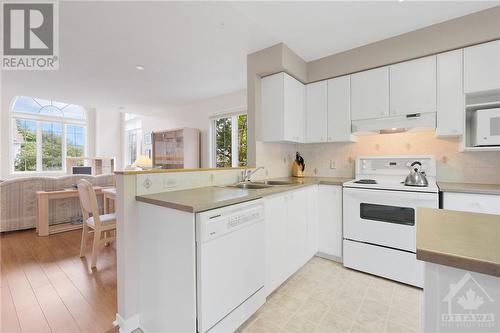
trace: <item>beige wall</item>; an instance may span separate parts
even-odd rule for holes
[[[260,77],[283,71],[306,83],[351,73],[471,45],[500,38],[500,6],[394,37],[351,50],[306,63],[282,43],[252,54],[248,56],[248,78],[249,150],[249,161],[255,161],[257,166],[266,166],[268,176],[285,176],[290,174],[290,165],[297,148],[303,154],[306,160],[308,175],[314,175],[314,168],[318,176],[354,176],[354,157],[361,155],[434,154],[438,160],[438,179],[447,181],[488,182],[500,183],[500,152],[489,152],[459,153],[458,148],[458,139],[436,139],[434,132],[420,133],[408,133],[359,137],[357,143],[350,143],[302,145],[269,143],[260,143]],[[329,166],[332,159],[336,161],[336,169],[332,170]]]
[[[347,51],[322,58],[308,63],[307,68],[308,82],[312,82],[381,66],[459,48],[500,38],[500,6],[493,8],[407,33]]]
[[[248,161],[249,165],[263,165],[264,160],[259,160],[256,148],[256,142],[260,141],[260,125],[260,85],[261,77],[279,72],[285,71],[299,80],[303,82],[307,82],[307,63],[303,60],[284,44],[282,43],[249,55],[247,56],[247,96],[248,118]],[[261,143],[261,153],[265,152],[265,143]]]

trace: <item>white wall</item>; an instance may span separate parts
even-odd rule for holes
[[[95,116],[96,120],[95,137],[95,155],[101,157],[115,157],[116,169],[123,169],[123,163],[123,118],[122,113],[115,110],[101,109],[96,109]]]
[[[181,106],[176,109],[170,109],[160,114],[158,113],[153,116],[141,116],[143,132],[173,129],[183,127],[196,128],[200,130],[201,140],[201,167],[205,168],[210,166],[210,117],[220,114],[241,111],[246,111],[246,90],[242,90],[236,92],[203,100],[189,105]]]

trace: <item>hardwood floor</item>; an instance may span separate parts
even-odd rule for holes
[[[91,247],[89,242],[87,249],[87,258],[79,258],[81,231],[77,230],[38,238],[34,230],[23,231],[0,234],[0,274],[1,300],[0,329],[1,333],[22,332],[89,332],[93,333],[114,332],[113,323],[117,309],[116,292],[116,251],[114,242],[108,247],[101,248],[97,263],[97,269],[92,272],[89,268]]]

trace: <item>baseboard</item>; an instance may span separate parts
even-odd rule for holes
[[[325,259],[326,259],[334,261],[341,263],[343,263],[343,261],[341,257],[339,257],[328,254],[322,252],[318,252],[314,255]]]
[[[136,314],[132,316],[125,320],[117,313],[116,315],[116,319],[114,323],[114,324],[119,326],[119,332],[122,333],[130,333],[139,328],[139,314]]]

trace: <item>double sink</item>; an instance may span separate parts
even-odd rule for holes
[[[257,182],[243,182],[227,186],[228,187],[244,189],[262,189],[269,188],[275,186],[282,186],[293,185],[296,183],[288,181],[270,180],[265,180],[267,181]]]

